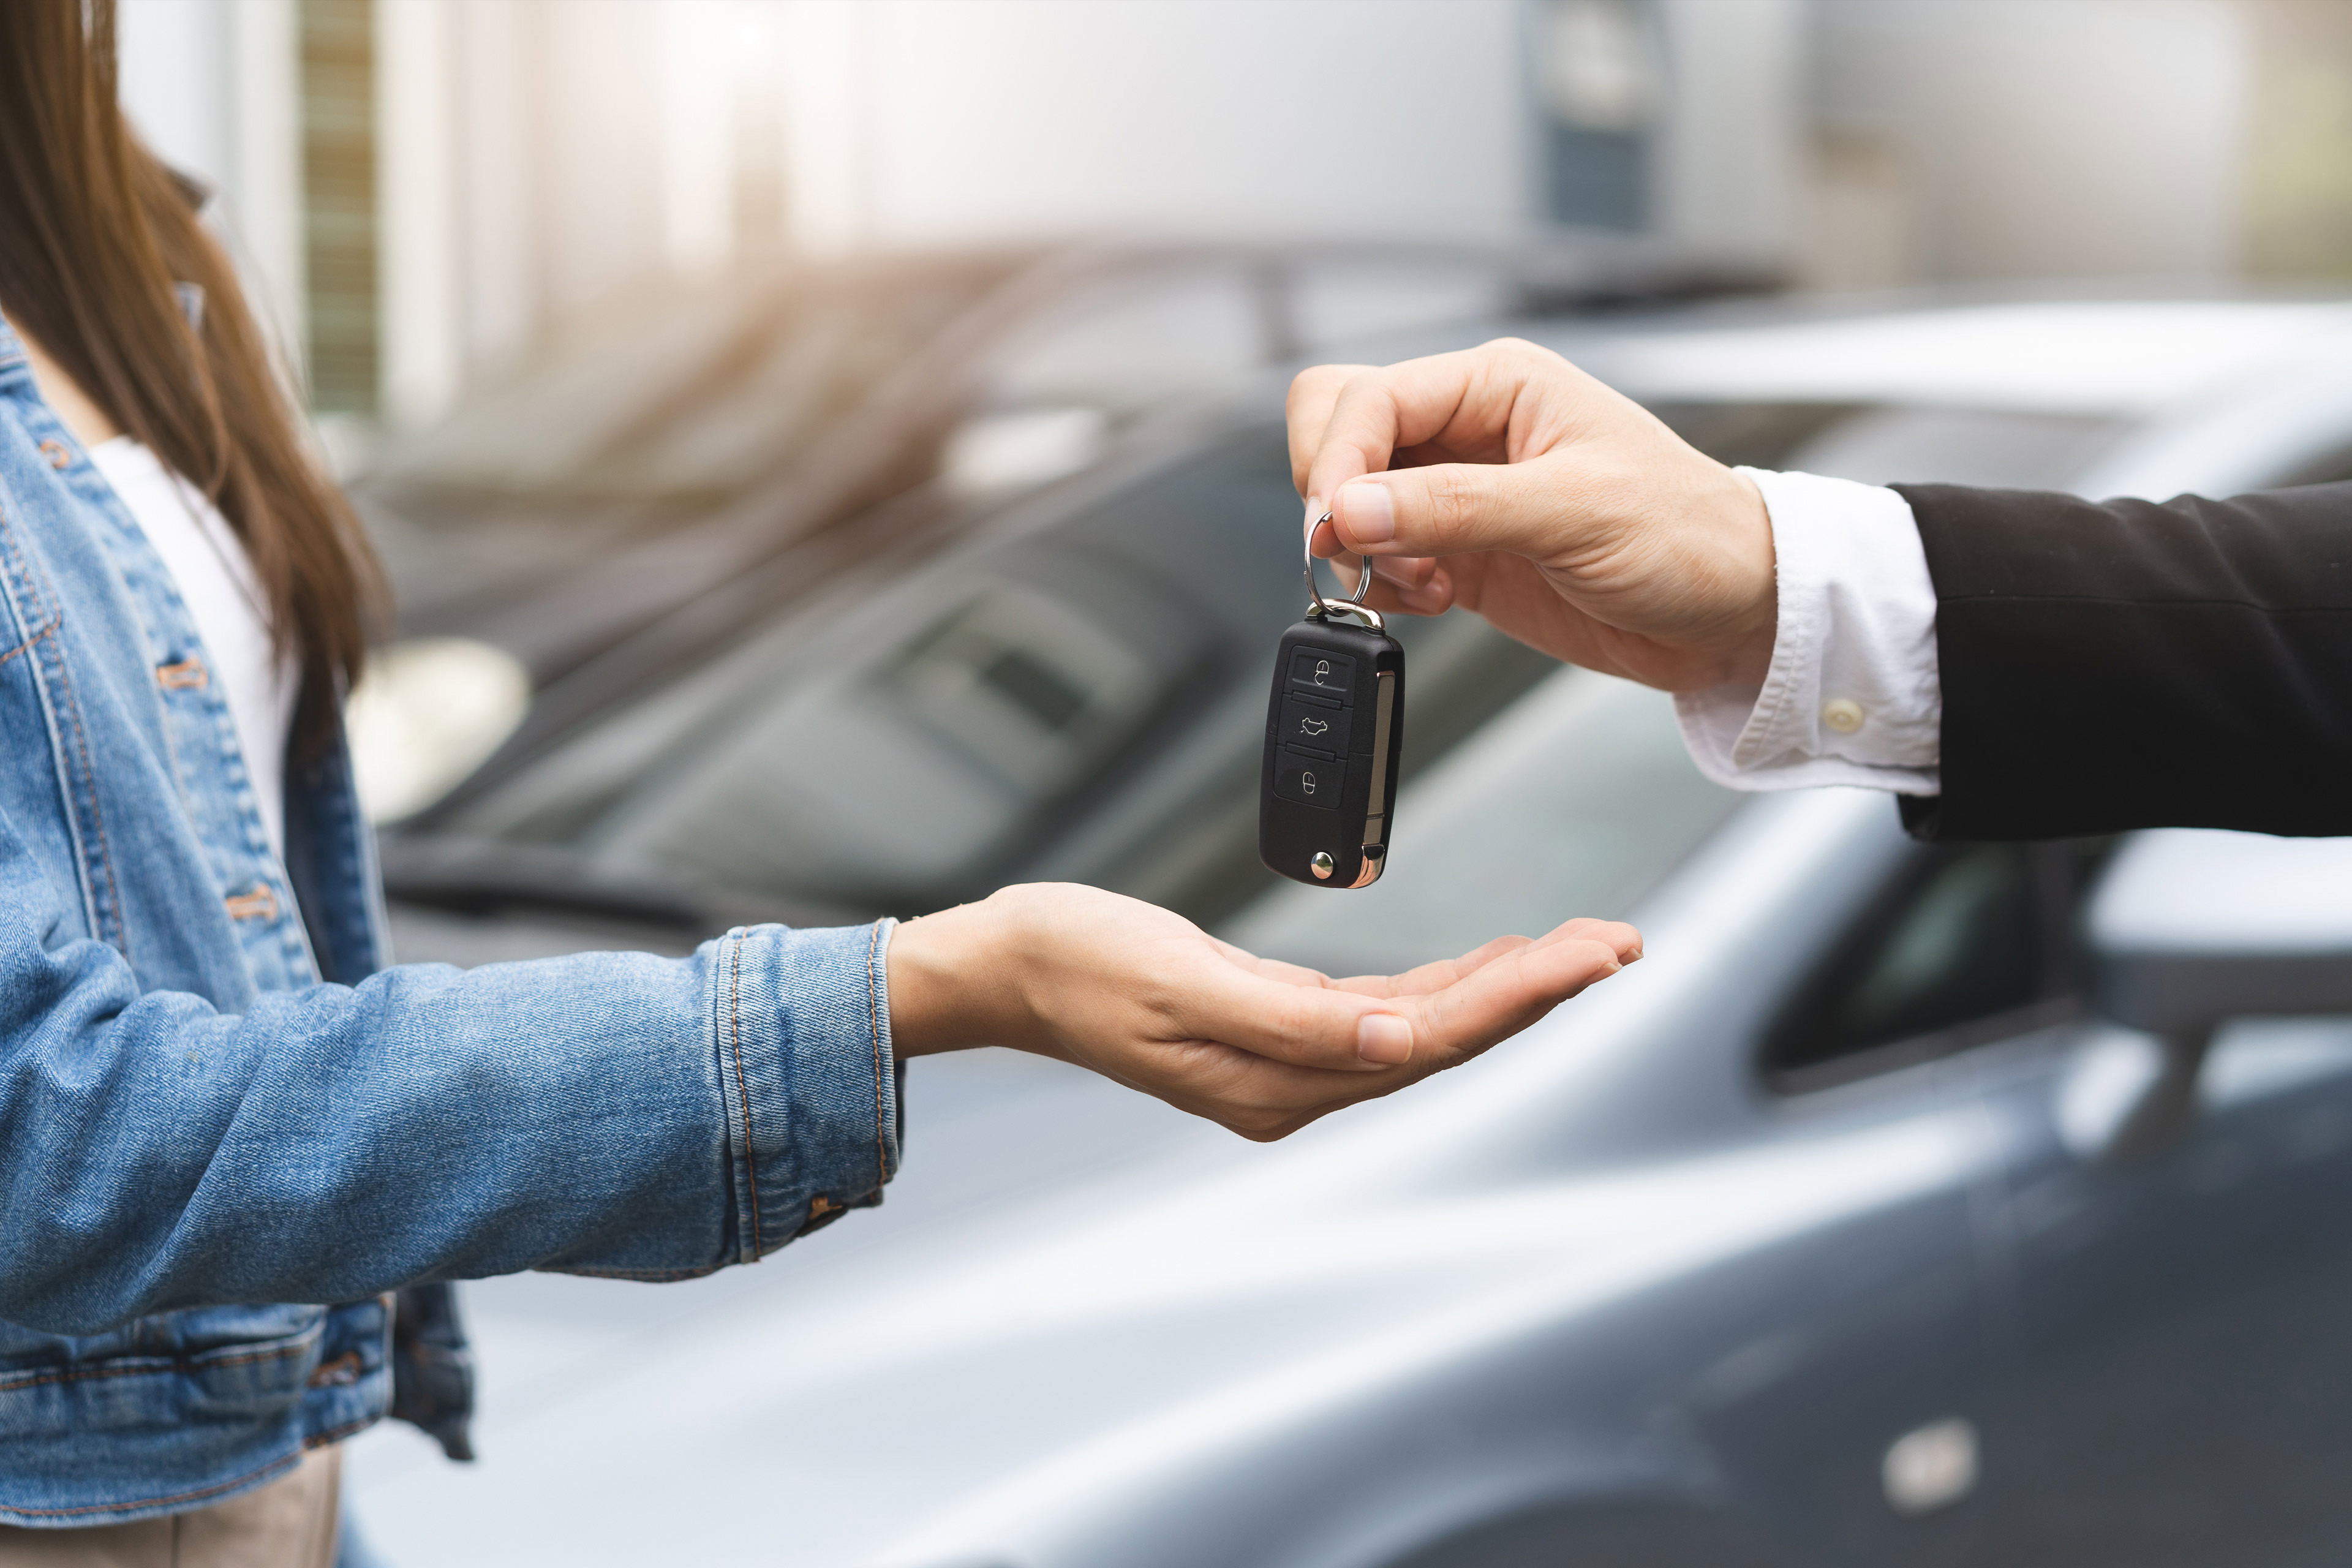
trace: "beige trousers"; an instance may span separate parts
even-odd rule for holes
[[[83,1529],[37,1530],[0,1525],[0,1568],[334,1568],[339,1521],[341,1448],[331,1446],[310,1451],[293,1471],[275,1482],[208,1508],[170,1517]]]

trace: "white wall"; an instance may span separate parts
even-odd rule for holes
[[[1808,123],[1803,96],[1806,81],[1806,0],[1664,0],[1671,95],[1660,131],[1654,175],[1655,214],[1660,233],[1709,250],[1784,259],[1798,244]]]
[[[295,0],[122,0],[119,10],[121,84],[125,108],[144,138],[168,162],[209,182],[218,193],[220,227],[236,253],[264,322],[289,351],[299,342],[303,276]]]
[[[869,242],[932,242],[1076,232],[1486,233],[1522,222],[1530,203],[1520,8],[1514,0],[791,0],[785,64],[793,83],[791,170],[801,233],[827,248]]]
[[[463,302],[458,100],[455,26],[459,11],[442,0],[376,0],[373,18],[378,84],[379,284],[383,414],[393,425],[421,426],[438,418],[454,405],[463,387],[468,354]]]
[[[648,274],[704,275],[725,266],[739,247],[733,217],[747,179],[780,181],[789,239],[811,252],[1107,233],[1477,237],[1524,231],[1537,208],[1527,0],[377,0],[385,413],[398,424],[430,422],[473,380],[525,353],[549,323]],[[299,322],[301,257],[294,0],[123,0],[125,91],[134,115],[166,155],[215,181],[280,320]],[[1780,245],[1790,224],[1800,0],[1665,0],[1678,89],[1656,164],[1666,229],[1712,244]]]
[[[808,251],[1108,233],[1486,237],[1526,229],[1538,203],[1530,0],[380,0],[387,411],[402,421],[430,420],[469,383],[527,353],[551,321],[648,275],[703,277],[730,260],[746,181],[780,180],[790,239]],[[1810,246],[1819,273],[1849,282],[2128,273],[2210,279],[2235,269],[2240,244],[2239,141],[2252,60],[2239,6],[2223,0],[1659,0],[1672,88],[1652,166],[1659,228],[1710,248],[1770,256]],[[271,317],[296,323],[302,289],[294,0],[122,0],[124,85],[131,114],[165,155],[215,182]]]
[[[1813,106],[1822,124],[1882,142],[1907,232],[1893,241],[1918,277],[1945,279],[2126,275],[2205,279],[2235,271],[2243,231],[2240,184],[2252,48],[2241,9],[2219,0],[2036,0],[2032,4],[1988,4],[1981,0],[1815,0]]]

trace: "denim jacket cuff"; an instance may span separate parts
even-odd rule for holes
[[[721,939],[713,969],[713,1009],[719,1072],[725,1100],[737,1262],[752,1262],[854,1208],[877,1205],[899,1160],[897,1079],[888,1028],[887,947],[896,921],[885,919],[870,926],[803,930],[770,925],[734,929]]]

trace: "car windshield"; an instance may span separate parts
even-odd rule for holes
[[[2065,489],[2133,426],[2129,419],[2102,415],[1903,405],[1661,401],[1648,406],[1686,440],[1725,463],[1806,472],[1875,485],[1904,482],[1963,484],[1993,488]]]
[[[419,826],[430,836],[560,849],[623,874],[807,913],[929,909],[1039,876],[1114,886],[1214,921],[1265,891],[1253,832],[1267,654],[1298,608],[1296,505],[1282,426],[1260,421],[1212,433],[1164,431],[1094,470],[946,531],[966,542],[908,569],[879,566],[748,631],[727,652],[497,766]],[[1617,913],[1728,806],[1685,760],[1666,699],[1608,682],[1549,681],[1427,783],[1418,776],[1557,668],[1468,616],[1392,621],[1412,668],[1404,780],[1413,792],[1384,881],[1347,900],[1276,889],[1239,925],[1320,966],[1380,967],[1509,923],[1541,931],[1570,913]],[[1843,475],[2060,487],[2122,426],[2112,421],[1863,405],[1681,401],[1653,405],[1693,442],[1723,460]],[[1482,783],[1461,771],[1513,746],[1525,754]]]
[[[1615,679],[1568,668],[1547,679],[1400,796],[1396,814],[1395,851],[1380,882],[1348,896],[1286,883],[1270,890],[1223,926],[1220,935],[1251,951],[1337,973],[1398,973],[1437,956],[1459,954],[1506,931],[1535,936],[1576,915],[1622,918],[1640,897],[1726,819],[1742,797],[1702,777],[1684,750],[1668,695]]]
[[[684,679],[619,710],[436,825],[461,834],[573,847],[703,884],[809,900],[951,901],[1065,824],[1070,811],[1139,784],[1138,764],[1157,751],[1186,763],[1234,743],[1218,700],[1236,680],[1255,690],[1263,680],[1252,659],[1297,612],[1297,519],[1282,430],[1255,427],[1115,478],[1076,498],[1045,498],[1002,519],[955,553],[803,616],[787,616]],[[1242,721],[1243,747],[1262,719]]]

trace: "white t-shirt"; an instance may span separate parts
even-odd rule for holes
[[[209,673],[224,691],[273,850],[284,856],[284,761],[299,693],[298,671],[292,658],[280,658],[273,649],[266,605],[245,549],[227,521],[201,491],[171,472],[151,450],[129,437],[118,437],[89,448],[89,456],[126,506],[170,572],[204,641]]]

